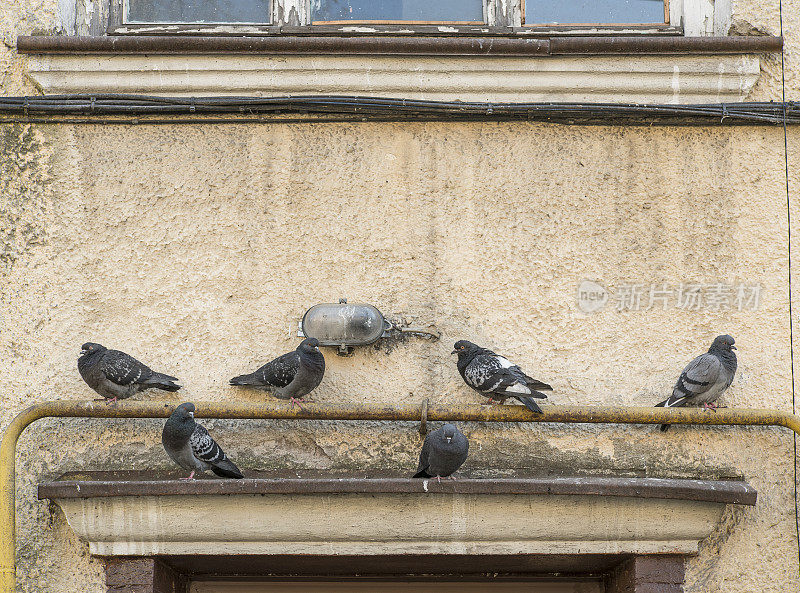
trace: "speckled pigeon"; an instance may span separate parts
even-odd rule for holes
[[[423,444],[419,459],[419,464],[414,478],[430,478],[435,477],[440,482],[442,477],[448,477],[460,468],[467,458],[469,446],[467,438],[453,425],[448,423],[427,435]]]
[[[269,389],[276,398],[287,399],[299,406],[299,401],[319,385],[322,380],[325,369],[325,360],[318,348],[319,344],[318,340],[314,338],[305,338],[296,350],[282,355],[261,367],[253,373],[235,377],[229,381],[231,385],[250,386]]]
[[[720,397],[732,383],[737,367],[737,357],[733,351],[736,347],[734,338],[729,335],[721,335],[716,337],[708,352],[697,357],[686,366],[674,386],[672,395],[664,401],[655,405],[659,407],[701,406],[705,409],[713,409],[717,407],[713,402]],[[661,431],[669,430],[669,423],[661,426]]]
[[[86,383],[110,403],[114,403],[119,399],[126,399],[141,391],[154,388],[172,392],[179,390],[181,386],[175,383],[178,379],[174,377],[153,371],[147,366],[125,353],[117,350],[110,350],[97,343],[86,343],[82,345],[81,355],[78,360],[78,370]]]
[[[526,406],[531,412],[542,413],[541,409],[532,398],[544,398],[548,396],[536,390],[552,390],[551,386],[528,376],[516,365],[490,350],[482,348],[466,340],[461,340],[455,343],[453,353],[458,355],[457,367],[466,384],[490,398],[488,403],[503,402],[510,397],[514,397]]]
[[[167,453],[180,467],[191,471],[190,475],[183,479],[192,480],[196,471],[204,472],[210,470],[215,474],[222,477],[241,479],[243,475],[236,465],[229,460],[224,452],[209,434],[205,428],[194,420],[195,405],[191,403],[183,403],[176,408],[166,422],[162,434],[162,443]]]

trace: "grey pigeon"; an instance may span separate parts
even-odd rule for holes
[[[552,390],[551,386],[528,376],[516,365],[490,350],[482,348],[466,340],[461,340],[455,343],[453,353],[458,355],[457,367],[466,384],[490,398],[488,403],[503,402],[510,397],[514,397],[526,406],[531,412],[542,413],[541,409],[532,398],[544,398],[548,396],[536,390]]]
[[[294,404],[299,405],[299,401],[319,385],[322,380],[325,369],[325,360],[319,349],[319,341],[314,338],[307,338],[300,343],[296,350],[282,355],[261,367],[253,373],[235,377],[229,381],[231,385],[250,386],[269,389],[275,397],[289,400]]]
[[[79,372],[86,383],[111,404],[120,399],[126,399],[141,391],[154,388],[172,392],[178,391],[182,387],[174,382],[179,380],[174,377],[153,371],[147,366],[125,353],[117,350],[110,350],[97,343],[84,343],[77,363]]]
[[[442,477],[450,476],[461,467],[467,458],[469,446],[467,438],[452,424],[448,423],[427,435],[423,444],[419,459],[419,464],[414,478],[429,478],[436,477],[438,482]]]
[[[243,475],[236,465],[229,460],[224,452],[209,434],[205,428],[194,420],[195,405],[191,403],[183,403],[176,408],[166,422],[162,434],[162,443],[168,455],[181,467],[192,472],[186,480],[192,480],[196,471],[204,472],[210,470],[215,474],[222,477],[241,479]]]
[[[721,335],[716,337],[707,353],[699,356],[690,362],[683,371],[674,386],[672,395],[664,401],[656,404],[656,407],[701,406],[706,409],[714,409],[718,406],[712,403],[721,396],[732,383],[737,367],[737,357],[733,351],[736,347],[734,338],[729,335]],[[661,426],[661,431],[669,430],[669,423]]]

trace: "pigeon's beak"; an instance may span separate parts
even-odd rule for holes
[[[188,412],[189,416],[192,418],[194,418],[194,412],[190,412],[192,411]]]
[[[451,355],[453,354],[457,354],[458,352],[458,351],[454,349],[451,353]]]
[[[731,345],[731,349],[734,350],[738,349],[733,345]]]
[[[449,437],[446,437],[447,442],[449,445],[450,441],[451,443],[452,437],[447,436]]]

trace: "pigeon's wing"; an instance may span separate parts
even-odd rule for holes
[[[203,426],[198,423],[189,440],[190,447],[195,457],[211,465],[211,468],[214,473],[221,476],[235,478],[242,478],[243,476],[237,467],[229,460],[224,452]]]
[[[503,368],[500,363],[497,356],[493,354],[479,354],[468,364],[464,371],[464,378],[468,385],[479,391],[489,391],[502,380]]]
[[[430,438],[426,437],[421,450],[419,458],[419,462],[416,474],[412,477],[417,478],[427,478],[431,477],[427,471],[429,467],[429,459],[431,446],[430,443]]]
[[[720,359],[713,355],[706,353],[692,360],[683,371],[675,384],[672,396],[656,405],[662,407],[673,407],[686,405],[687,401],[708,391],[716,383],[723,368]]]
[[[494,354],[482,354],[475,357],[472,362],[465,370],[464,376],[470,386],[484,393],[490,393],[499,395],[516,396],[520,395],[546,398],[546,395],[537,392],[535,387],[529,386],[528,381],[529,377],[522,372],[519,367],[501,356]],[[550,386],[534,380],[534,384],[539,384],[549,388]]]
[[[136,383],[142,383],[148,379],[153,375],[153,371],[148,367],[131,356],[123,352],[115,350],[108,350],[102,357],[99,363],[99,369],[108,380],[120,386],[127,386]]]
[[[285,387],[293,381],[300,367],[300,356],[295,350],[280,356],[259,369],[256,373],[265,384],[280,388]]]
[[[225,458],[225,454],[213,438],[211,437],[206,428],[197,423],[189,441],[194,456],[201,460],[211,464]]]

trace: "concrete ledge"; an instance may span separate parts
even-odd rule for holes
[[[90,545],[90,552],[99,555],[267,554],[695,554],[699,541],[709,535],[721,517],[726,502],[755,503],[755,493],[746,483],[637,478],[565,478],[532,480],[465,480],[442,482],[401,479],[266,480],[175,482],[74,482],[42,484],[39,496],[51,498],[62,508],[72,529]]]
[[[669,104],[743,102],[760,76],[759,54],[602,56],[548,55],[515,56],[511,55],[402,55],[245,55],[226,53],[177,55],[173,52],[149,55],[111,53],[34,53],[27,57],[27,74],[44,94],[97,93],[120,93],[171,96],[229,96],[350,95],[443,101],[508,102],[561,102]]]
[[[470,479],[446,480],[442,481],[399,478],[281,478],[233,480],[203,479],[192,481],[169,480],[62,480],[41,484],[38,488],[38,498],[86,498],[132,496],[271,494],[416,493],[467,494],[497,495],[501,494],[532,495],[584,495],[689,500],[732,504],[755,505],[758,492],[745,482],[730,480],[708,480],[644,478],[586,477],[552,477],[554,478]]]

